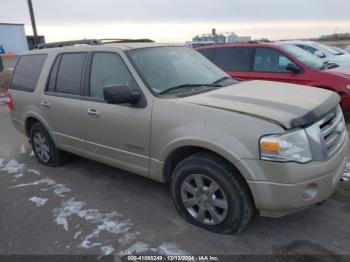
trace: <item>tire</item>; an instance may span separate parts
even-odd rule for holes
[[[32,148],[38,162],[43,165],[48,166],[54,167],[55,166],[59,166],[66,162],[68,157],[68,153],[60,150],[56,147],[49,133],[43,125],[39,123],[36,123],[31,126],[30,131],[30,139],[32,146]],[[39,147],[38,140],[41,144],[41,150]],[[47,153],[41,154],[43,149]]]
[[[197,153],[181,161],[176,167],[172,175],[171,185],[171,192],[176,208],[182,217],[188,222],[213,232],[217,233],[230,234],[239,233],[250,220],[255,209],[249,189],[247,185],[241,176],[228,162],[213,154],[205,152],[203,153]]]

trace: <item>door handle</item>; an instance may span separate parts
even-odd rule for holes
[[[100,116],[99,115],[99,113],[96,109],[90,108],[87,110],[88,115],[96,117]]]
[[[50,107],[50,105],[49,101],[45,100],[42,100],[41,102],[41,106],[49,108],[47,107]]]

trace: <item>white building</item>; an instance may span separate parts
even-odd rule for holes
[[[251,41],[251,37],[249,36],[239,36],[233,32],[232,32],[228,34],[227,39],[227,43],[245,43]]]
[[[4,23],[0,23],[0,43],[3,47],[7,53],[13,53],[18,54],[24,51],[28,50],[28,46],[24,28],[24,24],[16,24]]]

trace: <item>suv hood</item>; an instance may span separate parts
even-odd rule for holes
[[[299,85],[267,81],[249,81],[236,84],[205,93],[183,98],[182,101],[189,103],[242,113],[267,120],[275,123],[287,129],[306,126],[315,122],[337,106],[340,101],[340,97],[335,93],[327,90]]]
[[[349,67],[341,66],[336,68],[325,70],[325,72],[332,72],[347,76],[350,76],[350,65]]]
[[[341,66],[350,66],[350,55],[346,55],[336,56],[335,54],[335,56],[324,58],[324,61],[327,61],[335,63]]]

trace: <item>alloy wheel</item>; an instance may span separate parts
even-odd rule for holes
[[[222,223],[226,217],[228,212],[228,202],[225,194],[223,190],[219,184],[211,178],[205,175],[201,174],[192,174],[187,177],[183,182],[181,188],[181,195],[183,204],[191,216],[201,223],[209,225],[216,225]]]
[[[33,143],[34,149],[38,157],[42,162],[47,163],[49,162],[50,158],[50,148],[47,140],[44,135],[38,132],[36,132],[33,137]]]

